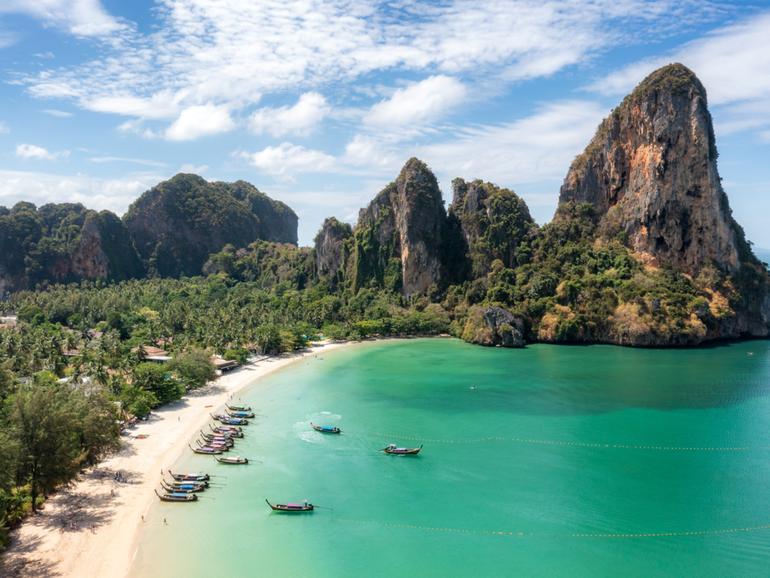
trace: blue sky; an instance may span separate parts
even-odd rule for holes
[[[711,2],[703,0],[495,0],[446,0],[429,2],[329,0],[0,0],[0,204],[76,201],[122,214],[139,193],[180,171],[201,173],[208,180],[246,180],[293,207],[300,216],[300,243],[310,244],[324,217],[333,215],[354,223],[358,210],[395,176],[406,159],[418,155],[434,169],[448,201],[452,177],[489,180],[519,192],[540,224],[551,218],[569,162],[586,146],[600,120],[653,68],[680,60],[696,72],[708,90],[720,154],[719,168],[736,217],[756,245],[770,248],[770,2]]]

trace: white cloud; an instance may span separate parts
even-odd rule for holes
[[[46,148],[31,144],[19,144],[16,148],[16,156],[26,160],[45,160],[50,161],[69,156],[69,151],[50,152]]]
[[[287,142],[284,142],[277,146],[269,146],[259,151],[253,153],[241,152],[236,155],[247,160],[263,173],[285,180],[293,180],[294,175],[302,173],[323,172],[331,170],[335,164],[334,157],[322,151],[307,148]]]
[[[693,70],[706,87],[710,105],[717,107],[715,116],[718,130],[727,133],[770,125],[770,51],[767,40],[770,36],[770,11],[737,23],[720,28],[701,38],[686,44],[667,55],[638,62],[623,68],[591,84],[587,89],[606,95],[617,96],[627,93],[648,74],[657,68],[671,62],[681,62]]]
[[[450,140],[418,147],[416,151],[420,157],[427,159],[436,171],[448,177],[482,178],[501,183],[534,183],[548,180],[559,181],[563,178],[571,162],[585,147],[595,132],[598,125],[609,112],[595,102],[585,101],[563,101],[544,105],[532,115],[505,124],[460,129]]]
[[[100,164],[124,163],[134,164],[151,167],[158,167],[158,168],[166,166],[166,164],[162,162],[152,160],[129,157],[107,156],[88,157],[88,161],[93,163]]]
[[[116,32],[124,26],[110,15],[104,8],[99,0],[4,0],[0,4],[0,13],[22,13],[41,20],[47,25],[60,27],[77,36],[101,36]]]
[[[10,132],[10,130],[6,123],[4,121],[0,121],[0,134],[6,134]]]
[[[43,109],[42,112],[50,116],[61,118],[68,118],[73,116],[73,113],[56,109]]]
[[[464,101],[468,93],[466,86],[455,78],[443,75],[436,75],[398,90],[388,99],[375,104],[364,118],[364,122],[369,125],[389,127],[421,124],[438,118]]]
[[[103,179],[82,175],[67,175],[22,171],[0,170],[0,205],[10,206],[20,201],[29,201],[37,204],[69,202],[79,202],[90,208],[98,210],[110,210],[121,215],[139,194],[151,187],[163,178],[162,176],[146,174],[130,175],[122,179]]]
[[[103,48],[101,58],[71,66],[53,67],[21,78],[33,96],[65,98],[86,109],[157,121],[172,119],[193,106],[226,106],[232,113],[257,104],[262,95],[299,89],[313,92],[322,86],[344,87],[378,72],[436,73],[443,76],[493,78],[507,82],[551,74],[573,64],[582,63],[609,46],[654,38],[663,29],[685,26],[694,19],[713,17],[712,4],[698,0],[593,0],[589,2],[546,0],[448,0],[438,3],[395,3],[374,1],[330,0],[321,3],[298,0],[157,0],[152,32],[144,33],[137,27],[128,27]],[[55,14],[74,14],[64,4],[89,8],[103,29],[116,24],[95,0],[37,0],[12,0],[17,10],[55,15],[51,5],[62,9]],[[320,113],[317,105],[304,114],[299,104],[281,111],[300,124],[294,131],[302,133]],[[257,116],[257,128],[276,135],[281,129]],[[635,31],[619,37],[612,27]]]
[[[189,163],[185,163],[179,168],[179,172],[184,173],[189,173],[201,175],[206,173],[209,169],[209,166],[205,164],[197,165]]]
[[[297,135],[305,135],[313,131],[317,126],[329,113],[331,109],[324,96],[316,92],[309,92],[302,94],[295,105],[290,107],[286,106],[274,108],[268,107],[261,108],[254,112],[250,118],[250,127],[256,134],[268,133],[276,137],[292,134]]]
[[[227,107],[208,104],[207,105],[193,106],[186,108],[166,131],[165,135],[168,140],[177,141],[193,140],[201,137],[230,131],[236,126]]]

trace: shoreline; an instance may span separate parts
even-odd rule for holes
[[[156,498],[153,489],[158,487],[162,471],[167,470],[187,450],[187,444],[210,418],[208,414],[220,407],[234,395],[258,383],[260,379],[278,370],[310,356],[359,343],[354,341],[321,342],[299,352],[254,360],[174,402],[153,411],[149,420],[138,423],[122,441],[120,449],[98,464],[80,474],[71,487],[62,489],[50,497],[37,515],[29,516],[12,534],[11,543],[0,559],[0,573],[9,578],[55,576],[63,578],[119,578],[127,575],[136,552],[144,518]]]

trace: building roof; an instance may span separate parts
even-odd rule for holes
[[[137,352],[142,348],[145,358],[157,357],[166,357],[170,358],[169,353],[164,350],[157,347],[153,346],[142,345],[133,349],[132,351]]]

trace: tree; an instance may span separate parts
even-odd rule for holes
[[[181,398],[184,391],[183,387],[177,380],[173,378],[168,370],[162,365],[150,362],[144,362],[139,364],[133,369],[132,374],[133,385],[140,388],[153,393],[161,405]]]
[[[216,377],[215,369],[209,355],[206,351],[198,349],[194,349],[178,354],[169,364],[169,369],[177,374],[180,381],[188,391],[189,390],[201,387]]]
[[[76,412],[71,402],[69,390],[50,383],[44,383],[42,378],[38,383],[23,388],[8,399],[9,407],[9,420],[12,425],[12,435],[19,448],[18,470],[20,479],[27,481],[30,485],[33,511],[36,510],[38,497],[54,490],[58,485],[69,481],[79,470],[81,453],[76,428],[72,426],[78,422]]]

